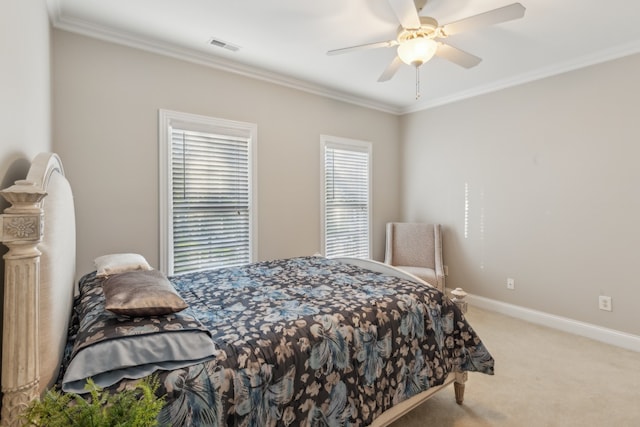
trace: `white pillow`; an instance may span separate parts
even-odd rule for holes
[[[151,270],[153,269],[142,255],[133,253],[120,253],[105,255],[95,258],[94,263],[97,271],[96,276],[99,277],[103,277],[115,274],[138,270]]]

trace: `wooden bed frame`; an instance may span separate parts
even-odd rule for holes
[[[25,180],[20,180],[0,193],[11,205],[0,217],[0,239],[9,249],[5,256],[2,374],[2,407],[0,425],[5,426],[18,426],[23,424],[21,415],[30,402],[38,397],[55,382],[63,355],[75,287],[75,218],[72,192],[59,157],[52,153],[42,153],[35,157]],[[463,400],[464,386],[467,376],[466,372],[457,372],[449,375],[443,385],[430,389],[395,406],[376,419],[373,425],[379,427],[388,425],[448,385],[454,382],[456,400],[460,405]],[[462,299],[465,292],[459,292],[454,300],[462,309],[466,304]]]

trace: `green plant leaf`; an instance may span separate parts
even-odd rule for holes
[[[42,399],[31,402],[24,414],[24,418],[28,426],[67,427],[71,426],[88,427],[153,427],[158,426],[157,417],[165,403],[164,396],[160,397],[155,395],[159,385],[157,378],[149,377],[140,381],[132,388],[116,393],[111,393],[102,389],[89,379],[85,387],[89,394],[87,399],[75,393],[63,393],[55,389],[46,392]]]

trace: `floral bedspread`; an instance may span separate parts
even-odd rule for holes
[[[437,289],[407,280],[379,274],[359,267],[320,257],[305,257],[256,263],[249,266],[186,274],[170,278],[195,315],[211,333],[215,347],[215,359],[176,370],[158,372],[161,385],[158,392],[165,394],[167,403],[159,417],[163,425],[186,426],[366,426],[391,406],[444,381],[449,372],[460,370],[493,374],[494,360],[457,307]]]

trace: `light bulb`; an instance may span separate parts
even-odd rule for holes
[[[425,37],[416,37],[404,41],[398,46],[397,53],[401,60],[408,65],[412,65],[417,67],[430,60],[435,54],[437,47],[437,43],[432,39]]]

